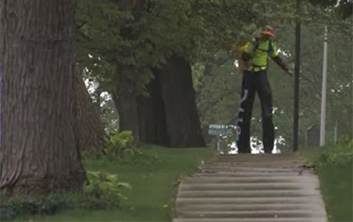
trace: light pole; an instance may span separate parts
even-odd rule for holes
[[[299,87],[300,79],[299,81],[300,71],[300,62],[301,34],[301,27],[299,19],[300,5],[301,0],[297,0],[296,3],[296,9],[297,15],[298,17],[296,22],[295,37],[295,73],[294,80],[295,78],[294,85],[294,107],[293,128],[293,150],[295,153],[298,149],[298,139],[299,119]]]
[[[325,25],[324,44],[323,66],[322,79],[322,88],[321,107],[321,112],[320,131],[320,145],[321,147],[325,145],[325,130],[326,120],[325,122],[326,116],[326,99],[327,79],[327,38],[328,40],[327,34],[328,36],[327,26]]]

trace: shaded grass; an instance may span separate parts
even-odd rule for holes
[[[98,211],[76,210],[67,211],[51,216],[36,217],[31,219],[35,221],[170,221],[173,215],[174,207],[173,205],[179,179],[192,173],[200,163],[202,161],[210,159],[212,157],[214,150],[209,148],[204,148],[172,149],[160,147],[149,147],[143,148],[143,152],[148,155],[153,155],[158,160],[143,164],[122,164],[117,161],[109,161],[105,159],[100,159],[96,160],[90,159],[84,161],[84,166],[86,170],[99,171],[117,174],[120,182],[127,182],[131,184],[132,190],[124,194],[128,199],[122,201],[121,208],[114,210],[102,210]]]
[[[321,186],[321,190],[325,201],[328,214],[329,221],[335,222],[340,221],[345,221],[349,222],[353,221],[352,212],[353,207],[352,204],[353,195],[352,192],[352,170],[353,166],[352,162],[341,165],[322,165],[319,169],[319,175]]]
[[[320,182],[321,190],[325,203],[329,221],[334,222],[349,222],[353,221],[352,210],[353,212],[353,195],[352,191],[353,187],[352,182],[353,166],[353,162],[351,161],[340,164],[336,164],[328,163],[320,159],[321,154],[327,150],[327,148],[305,148],[300,150],[299,154],[304,156],[312,163],[316,166],[316,168],[319,178]]]

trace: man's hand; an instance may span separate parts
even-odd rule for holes
[[[277,65],[284,70],[284,72],[288,73],[291,77],[293,76],[291,72],[289,70],[285,63],[284,63],[280,57],[281,56],[275,56],[277,57],[272,57],[272,58]]]

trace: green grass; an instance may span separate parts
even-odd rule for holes
[[[353,221],[352,211],[353,207],[352,202],[353,201],[352,184],[353,165],[352,161],[347,162],[342,164],[333,164],[324,162],[319,158],[321,153],[325,151],[325,148],[306,148],[299,151],[299,153],[305,157],[311,162],[315,164],[319,178],[320,182],[321,190],[325,203],[327,211],[329,222],[349,222]]]
[[[25,218],[34,221],[170,221],[173,215],[174,206],[173,205],[179,178],[191,174],[196,168],[202,160],[207,160],[211,158],[214,150],[209,148],[205,149],[201,148],[185,149],[173,149],[158,147],[145,147],[142,152],[150,155],[154,155],[158,156],[158,161],[145,164],[121,164],[117,161],[112,162],[104,159],[96,160],[91,159],[84,161],[84,166],[86,170],[99,171],[118,174],[120,182],[127,182],[131,184],[132,190],[125,193],[128,199],[122,201],[121,208],[114,210],[93,211],[79,210],[74,210],[62,212],[56,215],[31,218]]]

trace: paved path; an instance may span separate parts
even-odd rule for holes
[[[179,187],[176,203],[177,218],[173,219],[173,222],[293,222],[327,222],[326,213],[323,201],[320,193],[318,179],[305,165],[303,160],[297,157],[293,154],[259,155],[239,154],[241,155],[224,155],[218,156],[210,163],[199,167],[199,171],[190,177],[184,178]]]

